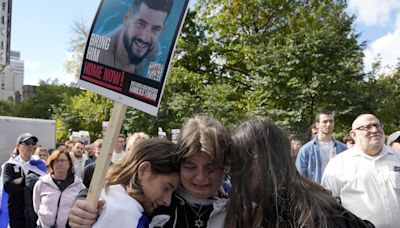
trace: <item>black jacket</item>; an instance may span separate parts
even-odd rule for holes
[[[375,228],[375,226],[370,222],[366,220],[363,220],[358,217],[350,212],[346,210],[339,215],[333,216],[328,216],[328,227],[335,228]]]
[[[19,224],[13,226],[19,226],[19,228],[27,227],[28,228],[35,228],[36,226],[37,216],[33,209],[32,198],[32,192],[34,185],[38,179],[39,175],[31,171],[25,176],[20,167],[18,167],[14,164],[9,163],[5,163],[3,171],[3,179],[4,189],[8,194],[8,207],[9,219],[10,225],[15,224]],[[19,178],[22,177],[22,183],[18,185],[13,183],[14,180]]]

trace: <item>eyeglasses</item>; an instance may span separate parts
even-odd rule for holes
[[[59,163],[64,164],[69,161],[65,159],[58,159],[53,161],[55,162],[53,163],[58,164]]]
[[[375,127],[377,129],[383,129],[383,124],[379,123],[375,123],[373,124],[365,125],[358,127],[352,130],[370,131],[373,128],[371,127]]]
[[[23,142],[21,143],[27,146],[34,145],[36,145],[36,142]]]

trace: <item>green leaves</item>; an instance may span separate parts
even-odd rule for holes
[[[109,99],[90,91],[84,91],[77,95],[71,97],[57,108],[55,112],[55,118],[66,133],[62,134],[63,136],[67,135],[73,131],[86,130],[90,132],[91,139],[95,139],[101,137],[102,125],[102,121],[108,121],[110,116],[110,111],[113,105],[113,101]]]
[[[319,109],[324,107],[341,114],[356,109],[358,104],[357,96],[348,97],[358,89],[354,85],[361,81],[360,73],[362,69],[362,51],[363,45],[358,44],[352,28],[353,18],[348,16],[344,10],[346,6],[343,1],[236,1],[226,0],[218,1],[210,0],[200,2],[199,13],[200,19],[208,25],[207,33],[214,37],[215,48],[212,53],[222,60],[220,75],[227,79],[228,83],[242,89],[238,91],[237,100],[246,107],[246,115],[264,115],[280,123],[284,123],[295,136],[305,139],[306,135],[305,131],[312,122],[314,114]],[[341,121],[341,115],[336,116]],[[243,83],[247,87],[240,87]]]
[[[69,87],[65,85],[51,84],[47,82],[41,82],[40,86],[36,87],[36,93],[32,96],[31,96],[26,100],[16,105],[14,112],[14,116],[33,118],[51,119],[55,112],[54,107],[56,107],[60,104],[67,100],[72,96],[80,93],[80,88]]]
[[[7,100],[0,100],[0,115],[11,116],[15,105],[11,102]]]
[[[390,74],[378,77],[379,61],[371,73],[363,75],[363,49],[366,43],[357,41],[358,34],[352,29],[354,17],[345,13],[346,1],[338,0],[318,0],[312,1],[290,0],[198,0],[196,6],[189,11],[175,52],[174,59],[157,118],[131,108],[127,112],[123,130],[128,132],[143,131],[156,136],[158,127],[162,127],[167,133],[172,129],[180,127],[184,119],[198,113],[204,113],[219,119],[228,127],[233,127],[248,117],[254,115],[263,115],[283,126],[294,136],[306,140],[308,127],[312,124],[316,112],[322,108],[332,110],[335,114],[335,133],[339,138],[347,132],[351,123],[358,114],[369,112],[378,114],[390,132],[400,125],[398,112],[400,104],[395,98],[399,97],[400,78],[398,69]],[[56,95],[44,103],[52,104],[40,107],[41,113],[37,115],[56,118],[58,127],[65,132],[58,137],[65,137],[67,131],[78,130],[89,130],[92,137],[97,137],[100,133],[102,120],[108,120],[112,102],[104,97],[88,92],[72,95],[59,91],[48,91],[48,94],[64,94],[62,100],[51,101]],[[66,63],[69,71],[78,74],[88,29],[82,22],[76,22],[71,42],[71,51],[74,57]],[[26,116],[36,113],[35,107],[31,106],[23,108]],[[47,108],[51,107],[51,114],[45,114]]]

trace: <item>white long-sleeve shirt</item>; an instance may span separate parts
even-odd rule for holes
[[[400,153],[399,153],[384,145],[382,151],[379,155],[373,157],[364,153],[356,146],[332,158],[328,164],[323,175],[322,182],[322,186],[332,191],[332,194],[341,198],[342,205],[360,218],[368,220],[373,223],[376,227],[383,228],[400,228]]]
[[[139,228],[148,226],[148,220],[144,214],[143,215],[144,210],[140,203],[130,196],[127,193],[124,188],[120,185],[113,185],[108,188],[107,192],[103,189],[101,193],[100,199],[105,200],[105,204],[100,212],[99,217],[96,222],[93,226],[93,228],[114,227],[118,228],[129,227],[135,227]]]

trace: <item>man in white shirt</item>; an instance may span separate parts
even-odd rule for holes
[[[373,114],[363,114],[356,118],[352,125],[351,135],[355,141],[354,147],[334,157],[328,164],[323,175],[322,181],[322,185],[332,191],[333,196],[339,196],[344,207],[356,215],[363,219],[371,221],[376,227],[383,228],[400,228],[400,154],[396,152],[384,144],[385,138],[383,127],[379,120]]]
[[[84,152],[84,149],[85,145],[81,142],[77,142],[72,149],[72,150],[70,153],[71,158],[74,166],[75,174],[75,175],[80,177],[84,167],[93,162],[92,161]]]
[[[119,134],[118,138],[117,139],[116,145],[112,155],[111,162],[114,163],[118,162],[120,160],[125,157],[127,153],[125,150],[125,148],[126,138],[124,134]]]

